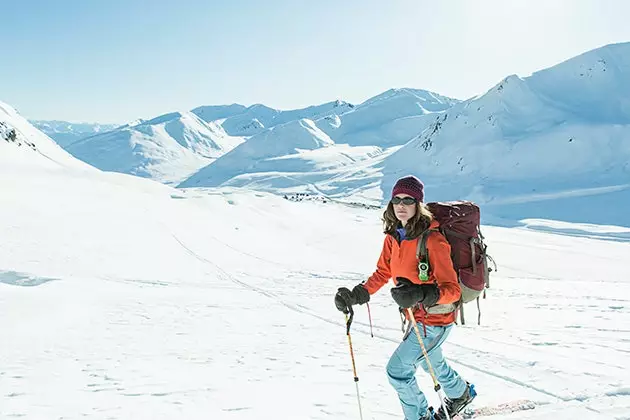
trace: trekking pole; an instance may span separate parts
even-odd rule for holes
[[[416,322],[411,308],[406,308],[409,315],[417,337],[419,342],[433,382],[435,392],[438,394],[442,406],[446,415],[447,420],[451,420],[445,401],[444,396],[439,392],[442,388],[437,379],[431,363],[425,346],[420,335],[420,332]]]
[[[352,363],[354,377],[354,381],[356,386],[357,398],[360,416],[360,419],[363,420],[359,390],[358,383],[359,379],[356,371],[356,367],[353,349],[350,332],[350,327],[353,319],[354,313],[353,309],[350,307],[349,309],[350,317],[345,313],[348,340],[350,352]]]

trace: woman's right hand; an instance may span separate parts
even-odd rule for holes
[[[358,304],[362,304],[367,303],[370,299],[369,293],[362,284],[359,284],[354,287],[352,291],[345,287],[339,288],[335,296],[335,305],[337,309],[345,314],[349,313],[351,306]]]

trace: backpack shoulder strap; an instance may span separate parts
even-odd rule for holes
[[[417,257],[419,261],[419,270],[422,265],[426,264],[427,271],[431,270],[429,259],[429,253],[427,243],[430,235],[435,232],[441,233],[440,228],[436,229],[429,229],[422,233],[418,240],[417,253]],[[454,303],[446,304],[436,304],[430,307],[424,307],[425,311],[429,314],[444,314],[451,313],[457,310],[459,306],[459,301]]]
[[[427,242],[429,235],[433,232],[440,232],[439,229],[428,229],[422,233],[419,238],[416,253],[417,259],[429,263]]]

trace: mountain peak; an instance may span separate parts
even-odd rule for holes
[[[238,104],[233,104],[229,105],[206,105],[195,108],[191,111],[203,120],[207,122],[221,120],[228,118],[235,115],[242,114],[247,109],[245,106]]]
[[[367,100],[357,106],[365,106],[380,101],[407,97],[422,102],[432,102],[442,104],[451,105],[460,101],[460,100],[443,96],[434,92],[426,90],[409,88],[404,87],[402,88],[392,88]]]
[[[152,125],[161,124],[170,121],[178,119],[182,117],[184,115],[180,112],[172,112],[170,113],[164,114],[144,122],[141,124]]]

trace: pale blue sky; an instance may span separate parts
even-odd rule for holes
[[[196,0],[1,0],[0,45],[4,62],[0,67],[0,100],[14,106],[27,118],[120,123],[202,105],[240,103],[247,105],[260,102],[283,110],[338,99],[357,103],[392,87],[422,88],[462,99],[484,92],[508,74],[525,75],[594,48],[610,43],[630,41],[630,0],[449,0],[228,0],[224,1]]]

